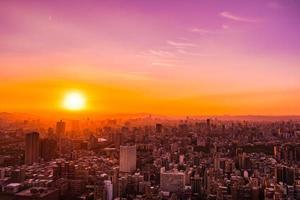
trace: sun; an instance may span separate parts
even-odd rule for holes
[[[85,108],[85,99],[84,95],[80,92],[68,92],[65,96],[63,102],[63,107],[68,110],[76,111],[81,110]]]

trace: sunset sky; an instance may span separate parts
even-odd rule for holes
[[[125,0],[121,1],[113,0],[78,0],[66,1],[52,0],[34,1],[0,0],[0,112],[30,112],[40,114],[64,110],[61,105],[66,92],[78,91],[85,96],[87,105],[85,111],[103,113],[150,113],[170,115],[220,115],[224,114],[239,115],[249,114],[270,115],[300,115],[300,1],[296,0],[269,1],[257,0],[226,0],[222,1],[182,0]]]

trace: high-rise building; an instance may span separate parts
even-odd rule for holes
[[[162,167],[160,174],[160,187],[161,191],[172,192],[180,192],[184,191],[185,183],[185,174],[186,173],[173,170],[175,171],[165,171],[164,167],[163,169]]]
[[[110,180],[105,180],[104,183],[104,187],[106,191],[106,198],[104,199],[108,200],[112,200],[113,198],[113,186]]]
[[[135,172],[136,168],[136,146],[134,145],[132,146],[120,146],[120,172],[130,173],[131,172]]]
[[[35,132],[30,133],[26,134],[25,139],[25,164],[30,165],[31,165],[36,162],[38,162],[39,154],[39,133]]]
[[[163,126],[161,125],[163,124],[158,124],[157,122],[155,129],[156,127],[156,133],[162,133]]]
[[[112,137],[113,142],[115,147],[119,149],[120,147],[121,144],[122,146],[123,138],[124,137],[122,132],[116,132],[118,133],[114,133]]]
[[[58,138],[64,137],[65,135],[65,131],[66,123],[61,120],[57,122],[56,125],[56,134]]]
[[[285,183],[291,186],[292,185],[294,185],[295,179],[295,168],[291,167],[287,167],[286,170],[285,176],[286,175],[285,179]]]
[[[115,167],[117,168],[113,168],[112,185],[113,183],[113,199],[115,199],[118,195],[118,180],[119,172],[119,168]]]
[[[295,168],[291,167],[289,167],[282,165],[277,165],[275,168],[275,176],[276,180],[278,183],[281,182],[285,183],[289,185],[294,185],[295,179]]]
[[[65,122],[64,122],[61,120],[57,122],[56,125],[56,136],[58,140],[59,151],[60,155],[62,151],[62,138],[65,137],[65,128],[66,126]]]
[[[40,155],[44,160],[45,161],[51,161],[49,160],[54,159],[57,153],[57,141],[53,139],[45,138],[40,140]]]
[[[192,193],[195,195],[199,195],[201,192],[201,179],[199,175],[198,174],[193,177],[191,177],[191,185]]]

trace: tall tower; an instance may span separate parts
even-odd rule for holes
[[[65,122],[64,122],[61,120],[57,122],[56,125],[56,135],[58,139],[59,152],[61,155],[62,147],[62,138],[65,137],[65,129],[66,125]]]
[[[134,145],[132,146],[120,146],[120,172],[130,173],[131,172],[135,172],[136,168],[136,146]]]
[[[36,162],[38,162],[39,152],[39,133],[35,132],[30,133],[26,134],[25,139],[25,164],[30,165],[31,165]]]
[[[64,135],[65,133],[65,126],[66,126],[65,122],[64,122],[61,120],[57,122],[56,125],[56,136],[57,134],[58,138],[66,136]]]

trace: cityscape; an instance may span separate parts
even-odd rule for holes
[[[150,0],[49,0],[39,1],[1,0],[0,8],[0,200],[300,200],[300,4],[299,0],[226,0],[222,1],[206,0]]]
[[[299,166],[300,158],[300,118],[292,120],[274,119],[255,120],[255,118],[247,120],[209,118],[205,119],[198,118],[172,119],[148,115],[134,117],[126,119],[110,119],[99,121],[86,120],[60,121],[56,122],[55,126],[47,128],[40,121],[32,120],[27,120],[11,122],[2,120],[1,125],[2,138],[0,152],[1,188],[0,199],[104,199],[108,200],[117,199],[268,199],[300,199],[300,170]]]

